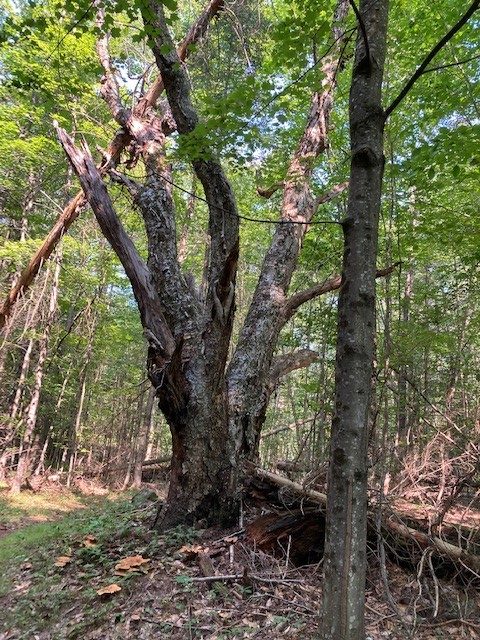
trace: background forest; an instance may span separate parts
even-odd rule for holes
[[[372,495],[390,495],[423,505],[439,521],[456,500],[478,501],[480,424],[480,225],[479,215],[480,115],[477,13],[441,51],[387,121],[385,131],[385,162],[377,268],[386,270],[377,280],[375,364],[369,422],[369,485]],[[82,489],[94,486],[123,489],[166,478],[172,445],[169,427],[158,409],[146,370],[147,347],[130,282],[87,205],[83,207],[34,280],[4,317],[0,345],[0,477],[14,492],[59,483]],[[288,165],[304,128],[313,87],[323,87],[325,58],[332,48],[333,1],[276,0],[272,2],[228,2],[209,25],[206,35],[188,47],[186,66],[200,123],[191,135],[167,137],[166,158],[173,166],[171,194],[175,205],[178,262],[187,281],[200,288],[205,281],[208,211],[203,189],[190,164],[192,148],[214,149],[236,194],[240,224],[240,249],[233,337],[238,337],[261,272],[263,258],[274,236]],[[119,129],[102,90],[109,78],[95,45],[107,29],[110,60],[122,103],[133,110],[156,77],[155,61],[136,2],[106,2],[102,22],[96,13],[99,3],[79,0],[32,2],[0,0],[0,305],[79,187],[53,126],[54,119],[78,143],[86,140],[97,162]],[[355,14],[346,17],[326,150],[315,163],[310,184],[314,197],[328,196],[309,226],[289,291],[291,295],[324,282],[327,292],[305,301],[281,331],[275,356],[303,350],[305,361],[274,383],[260,439],[260,466],[322,490],[325,485],[334,399],[338,285],[328,288],[342,270],[343,234],[339,223],[346,216],[350,162],[348,103],[356,34]],[[425,56],[469,6],[461,1],[391,0],[382,102],[389,105]],[[115,209],[142,257],[147,258],[148,244],[143,221],[126,180],[143,181],[147,170],[133,152],[121,162],[123,179],[106,178]],[[179,43],[204,7],[197,0],[181,3],[165,2],[168,25]]]

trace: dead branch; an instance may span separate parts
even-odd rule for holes
[[[342,279],[341,275],[334,275],[323,282],[315,285],[307,289],[294,294],[287,299],[284,308],[284,312],[285,322],[290,319],[301,305],[315,298],[340,288],[342,284]],[[384,277],[392,273],[397,266],[401,263],[397,262],[383,269],[377,270],[376,275],[377,278]]]
[[[270,371],[269,385],[274,388],[278,383],[280,379],[295,370],[308,367],[311,364],[319,360],[319,354],[315,351],[308,349],[299,349],[289,353],[278,356],[273,360]]]
[[[415,542],[422,550],[433,549],[437,556],[445,556],[454,562],[459,562],[478,577],[480,573],[480,556],[467,552],[458,546],[436,536],[429,535],[402,523],[399,516],[393,513],[389,518],[382,517],[381,526],[385,531],[404,542]],[[270,472],[249,463],[246,466],[247,472],[276,486],[286,488],[301,500],[306,500],[325,508],[327,498],[325,494],[317,491],[306,489],[302,485],[277,474]],[[372,510],[369,514],[370,527],[376,528],[374,511],[375,503],[370,504]]]
[[[164,317],[161,304],[156,291],[152,283],[150,274],[146,266],[141,259],[133,243],[123,227],[115,211],[99,171],[96,167],[86,144],[83,145],[83,149],[78,149],[65,131],[56,125],[57,134],[61,144],[80,182],[102,231],[120,260],[130,281],[139,309],[142,323],[148,342],[163,363],[169,362],[175,349],[175,342],[172,334]]]

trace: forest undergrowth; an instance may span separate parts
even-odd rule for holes
[[[316,638],[319,633],[319,613],[322,594],[322,561],[305,566],[292,566],[289,544],[274,557],[256,548],[244,531],[179,527],[162,534],[152,528],[156,510],[153,491],[145,488],[133,494],[84,495],[59,488],[38,493],[26,492],[19,498],[0,491],[0,511],[4,525],[0,538],[0,603],[3,614],[0,624],[0,640],[38,639],[47,640],[83,638],[88,639],[158,638],[219,640],[233,638],[279,639]],[[424,640],[443,638],[478,638],[480,631],[480,596],[474,587],[438,578],[430,571],[428,557],[416,571],[398,566],[387,558],[382,565],[375,551],[370,549],[366,599],[367,637],[373,640],[417,638]],[[258,508],[246,510],[246,522],[258,515]]]

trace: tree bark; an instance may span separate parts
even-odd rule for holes
[[[329,466],[322,635],[323,640],[364,640],[364,625],[367,509],[367,433],[374,350],[375,324],[375,280],[379,218],[384,161],[383,146],[384,116],[381,101],[383,70],[386,51],[388,0],[361,0],[358,18],[359,25],[349,104],[350,118],[351,166],[347,217],[343,224],[345,240],[343,263],[343,283],[339,299],[335,394],[335,412],[332,424]]]
[[[337,75],[342,63],[342,48],[346,38],[343,22],[348,10],[348,0],[338,0],[333,20],[332,38],[334,42],[330,55],[325,58],[322,70],[324,77],[322,90],[315,91],[312,97],[306,126],[291,160],[283,186],[281,219],[265,257],[258,282],[228,370],[230,436],[235,443],[234,457],[254,458],[257,450],[258,438],[265,416],[265,405],[268,400],[267,384],[271,365],[280,332],[288,318],[288,290],[295,270],[305,234],[318,206],[311,192],[310,182],[317,158],[327,149],[330,114],[332,110]]]
[[[11,313],[13,306],[30,285],[40,270],[43,264],[50,256],[64,235],[79,215],[86,202],[83,192],[79,192],[65,207],[52,228],[18,279],[13,285],[0,310],[0,329],[2,329]],[[144,118],[155,105],[164,88],[161,76],[159,76],[133,110],[122,109],[117,115],[120,119],[119,123],[122,127],[108,146],[99,169],[102,175],[117,165],[123,152],[133,140],[140,147],[145,146],[151,138],[151,128],[145,126]],[[178,48],[178,55],[182,61],[188,57],[191,46],[200,40],[205,33],[210,22],[224,7],[224,0],[210,0],[203,11],[190,29]]]
[[[306,231],[320,201],[310,193],[310,182],[316,158],[326,149],[328,124],[345,35],[342,22],[348,7],[348,0],[340,0],[335,17],[333,55],[324,61],[323,70],[326,77],[322,89],[314,93],[305,130],[292,160],[284,186],[282,218],[263,266],[260,280],[232,363],[226,374],[235,308],[235,295],[239,242],[239,217],[233,192],[221,166],[209,148],[191,159],[193,168],[203,188],[209,211],[209,236],[205,297],[197,296],[181,272],[175,240],[175,213],[171,189],[171,174],[163,151],[165,132],[155,119],[131,134],[136,140],[148,174],[143,186],[115,171],[111,176],[130,190],[143,216],[148,239],[148,264],[144,265],[119,222],[102,179],[86,147],[79,151],[63,130],[58,129],[59,138],[77,174],[103,232],[118,255],[131,282],[149,345],[148,364],[149,376],[172,435],[172,462],[169,495],[158,522],[162,528],[206,518],[210,522],[232,522],[237,514],[240,459],[254,455],[269,398],[280,376],[313,361],[312,352],[296,354],[282,361],[273,359],[277,340],[286,319],[287,293]],[[149,42],[162,78],[171,112],[168,127],[175,127],[181,137],[193,133],[199,120],[191,99],[189,79],[167,28],[162,3],[148,0],[144,9],[144,22],[152,35]],[[107,40],[101,39],[98,51],[105,73],[102,94],[118,122],[127,117],[121,105],[114,70],[109,60]]]

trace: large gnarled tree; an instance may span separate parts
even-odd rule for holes
[[[330,113],[346,35],[343,23],[349,5],[346,0],[339,1],[334,15],[331,52],[322,60],[323,83],[313,94],[305,127],[282,184],[283,194],[279,221],[265,258],[249,310],[230,360],[239,246],[239,215],[231,185],[212,149],[204,149],[191,157],[192,167],[204,190],[209,212],[206,286],[203,292],[185,278],[178,261],[171,170],[165,154],[165,138],[175,129],[181,137],[192,133],[200,120],[192,103],[189,77],[168,29],[162,3],[150,0],[144,4],[143,17],[162,83],[151,100],[132,113],[123,107],[115,71],[110,63],[107,34],[99,40],[97,49],[104,71],[102,94],[114,118],[122,126],[123,136],[129,138],[146,167],[146,179],[141,185],[117,171],[110,152],[101,167],[97,169],[87,148],[78,149],[66,133],[58,128],[59,137],[81,183],[84,192],[103,231],[121,261],[130,280],[149,347],[148,372],[172,435],[172,467],[168,500],[159,522],[164,527],[200,518],[226,522],[237,516],[240,461],[257,456],[261,429],[271,395],[282,375],[315,361],[316,353],[304,349],[275,358],[276,345],[282,328],[304,302],[341,286],[339,277],[289,297],[288,292],[305,235],[318,206],[346,188],[345,183],[319,199],[311,194],[311,180],[317,157],[327,149]],[[101,175],[107,172],[130,191],[144,219],[148,242],[148,261],[144,264],[118,218]],[[152,109],[164,87],[168,102]],[[212,4],[217,12],[222,3],[211,3],[203,15],[212,15]]]

